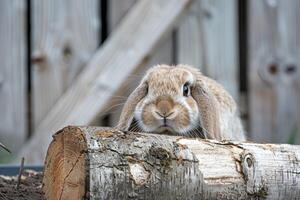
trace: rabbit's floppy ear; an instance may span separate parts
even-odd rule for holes
[[[117,128],[123,130],[127,130],[129,129],[134,117],[134,112],[137,105],[147,94],[147,91],[148,87],[147,83],[143,82],[131,93],[126,102],[123,108]]]
[[[193,97],[197,103],[199,111],[200,119],[199,118],[200,125],[203,130],[206,137],[207,138],[222,139],[220,135],[219,116],[218,106],[218,102],[216,98],[205,85],[201,80],[201,79],[198,75],[196,83],[191,88],[191,93]]]

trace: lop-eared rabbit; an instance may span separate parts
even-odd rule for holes
[[[214,80],[205,76],[197,69],[193,67],[185,65],[170,66],[166,65],[157,65],[148,70],[137,88],[131,93],[124,106],[119,120],[118,129],[156,133],[162,134],[163,133],[175,135],[189,136],[221,140],[232,140],[245,141],[245,136],[238,110],[235,102],[228,92],[218,83]]]

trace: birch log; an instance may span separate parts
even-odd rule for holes
[[[231,142],[227,141],[204,140],[163,135],[123,132],[115,129],[91,127],[72,127],[68,126],[53,136],[53,140],[48,149],[45,165],[43,184],[43,189],[46,199],[80,199],[84,198],[97,199],[224,199],[297,199],[300,195],[300,162],[300,146],[283,144],[279,145]]]

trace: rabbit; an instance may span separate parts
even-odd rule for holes
[[[246,139],[236,103],[227,91],[218,83],[214,80],[205,76],[197,69],[191,66],[185,65],[170,66],[166,65],[156,65],[148,70],[137,88],[131,94],[126,101],[122,110],[117,128],[128,131],[139,131],[152,133],[199,137],[206,139],[243,141]]]

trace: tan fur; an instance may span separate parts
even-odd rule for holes
[[[195,68],[185,65],[170,66],[166,65],[158,65],[148,70],[141,82],[140,86],[131,94],[125,104],[119,121],[118,128],[128,130],[132,122],[133,118],[137,119],[137,124],[134,124],[133,131],[137,126],[141,131],[152,132],[156,132],[161,133],[167,130],[173,134],[182,135],[190,134],[195,135],[197,126],[201,126],[205,133],[205,137],[220,140],[226,139],[231,140],[245,140],[244,133],[238,113],[237,106],[233,99],[223,87],[215,81],[203,75]],[[187,97],[183,95],[183,86],[186,82],[190,83],[189,89],[190,93]]]

